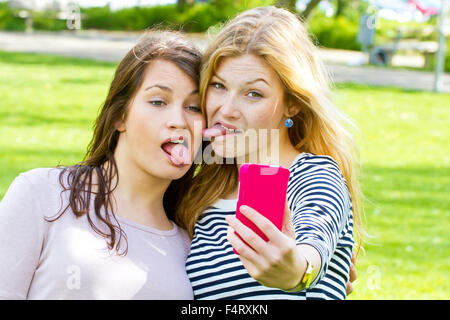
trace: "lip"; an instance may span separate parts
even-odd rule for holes
[[[183,140],[183,145],[185,145],[189,150],[189,139],[186,137],[181,135],[179,136],[174,136],[165,140],[161,145],[161,146],[172,141],[181,140]]]
[[[229,129],[231,129],[236,130],[237,128],[237,127],[222,121],[216,121],[214,125],[219,124],[220,124],[225,127]]]

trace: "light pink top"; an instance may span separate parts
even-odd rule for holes
[[[69,207],[62,217],[54,222],[47,222],[43,217],[52,218],[59,212],[61,207],[59,175],[60,169],[38,168],[21,174],[13,181],[0,204],[0,299],[193,299],[192,289],[185,270],[185,263],[190,245],[190,240],[186,232],[174,224],[173,230],[163,231],[131,222],[117,216],[117,218],[128,239],[128,252],[126,256],[120,256],[108,249],[105,239],[92,230],[85,215],[77,219]],[[63,209],[67,206],[68,192],[63,192]],[[100,222],[95,225],[106,231]],[[125,248],[126,243],[123,239],[121,247]],[[90,215],[96,221],[93,210]]]

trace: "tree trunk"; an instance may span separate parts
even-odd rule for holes
[[[336,7],[336,11],[334,17],[335,18],[339,17],[342,13],[345,8],[350,4],[350,0],[337,0]]]
[[[301,14],[304,20],[307,20],[309,15],[310,15],[313,9],[318,5],[321,0],[311,0],[308,4],[304,11]]]
[[[284,8],[290,11],[295,13],[296,11],[296,0],[276,0],[275,5],[275,6]]]

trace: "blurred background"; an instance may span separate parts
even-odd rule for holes
[[[72,165],[82,160],[92,134],[92,126],[104,99],[117,64],[145,30],[154,26],[185,31],[203,50],[221,26],[240,12],[258,6],[277,5],[296,13],[305,24],[333,78],[332,90],[337,106],[352,118],[360,130],[353,130],[360,146],[362,170],[362,185],[365,196],[365,221],[368,234],[357,267],[359,275],[349,299],[450,299],[450,280],[449,195],[450,187],[449,165],[450,107],[450,0],[202,0],[82,0],[76,1],[20,0],[10,1],[0,0],[0,200],[17,174],[38,167],[53,167],[59,164]]]

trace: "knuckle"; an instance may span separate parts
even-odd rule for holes
[[[275,266],[279,265],[283,259],[283,255],[282,257],[281,253],[275,253],[277,254],[273,254],[272,257],[270,264],[272,267]]]
[[[294,241],[288,241],[285,245],[280,248],[280,252],[282,257],[287,257],[293,254],[294,250],[296,249],[296,245]]]
[[[265,234],[269,233],[269,232],[271,229],[271,225],[266,222],[264,222],[262,223],[260,228],[263,233]]]
[[[239,243],[234,246],[235,250],[241,254],[239,255],[246,256],[248,255],[248,247],[247,247],[243,244],[241,243]]]
[[[247,243],[248,242],[253,242],[251,243],[255,242],[257,235],[251,232],[249,232],[246,236]]]
[[[240,253],[242,254],[244,250],[243,245],[239,243],[236,243],[233,245],[236,250]]]

